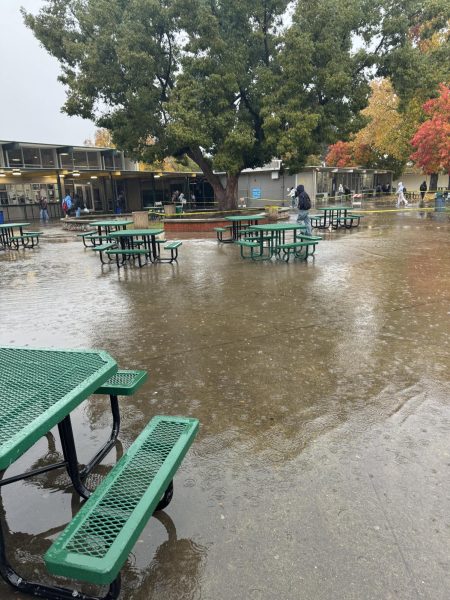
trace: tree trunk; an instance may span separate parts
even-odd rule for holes
[[[186,153],[200,168],[213,189],[217,201],[219,206],[219,210],[232,210],[237,208],[237,191],[239,174],[235,175],[231,175],[227,174],[226,179],[226,186],[224,187],[220,178],[220,176],[214,173],[209,160],[203,156],[201,149],[197,147],[191,148],[190,147]]]
[[[432,173],[430,176],[430,181],[429,190],[432,191],[436,191],[437,189],[438,178],[438,174],[436,173]]]
[[[223,187],[222,183],[210,182],[214,190],[215,198],[217,201],[219,206],[219,210],[233,210],[237,208],[237,200],[238,176],[234,175],[227,175],[226,187]]]

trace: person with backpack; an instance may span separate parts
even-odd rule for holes
[[[425,194],[427,190],[427,184],[425,179],[421,184],[419,189],[420,189],[421,200],[423,203],[425,195]]]
[[[311,221],[309,215],[309,211],[311,207],[311,201],[309,196],[305,190],[303,185],[301,184],[297,186],[296,192],[298,211],[297,223],[304,222],[306,229],[306,235],[310,236],[312,232]]]
[[[408,204],[408,202],[405,196],[406,189],[403,185],[401,181],[400,181],[397,186],[397,191],[396,189],[397,197],[397,207],[399,207],[403,202],[406,207]]]
[[[62,204],[62,209],[64,213],[64,216],[67,217],[72,207],[72,199],[70,193],[66,193],[68,194],[64,197]]]

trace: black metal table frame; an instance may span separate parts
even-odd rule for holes
[[[132,250],[136,246],[140,247],[142,243],[144,247],[149,252],[145,254],[146,259],[152,263],[158,262],[160,256],[159,245],[156,241],[156,234],[148,235],[142,235],[142,241],[136,242],[135,239],[137,236],[132,235],[132,229],[129,236],[123,235],[125,236],[107,238],[110,242],[119,239],[120,248],[123,250],[127,249]],[[131,258],[124,255],[122,258],[122,265]]]
[[[80,470],[78,460],[70,415],[69,413],[58,425],[58,429],[64,457],[64,461],[28,471],[24,473],[0,480],[0,487],[25,479],[60,468],[65,467],[75,490],[81,497],[86,499],[92,494],[82,482],[115,444],[120,430],[120,413],[117,395],[110,395],[111,410],[113,418],[112,429],[109,438],[84,468]],[[107,594],[101,597],[83,594],[75,590],[57,586],[45,585],[28,581],[19,575],[12,567],[8,561],[7,557],[2,523],[0,518],[0,574],[6,582],[19,591],[37,597],[53,600],[104,600],[116,600],[120,592],[120,574],[110,585]],[[1,471],[0,477],[5,472]],[[170,493],[169,488],[165,493]]]
[[[321,229],[325,229],[331,227],[336,230],[339,227],[341,218],[347,219],[347,212],[353,209],[350,207],[334,207],[332,208],[319,209],[323,211],[323,223],[315,228]],[[343,217],[341,217],[341,213],[344,213]],[[328,217],[328,223],[326,222]]]
[[[293,243],[297,242],[297,236],[302,236],[302,233],[297,233],[303,231],[304,226],[301,228],[297,227],[292,229],[280,229],[276,228],[272,230],[254,230],[253,233],[259,233],[259,240],[258,240],[260,252],[253,260],[270,260],[274,255],[278,256],[281,251],[277,248],[279,244],[285,244],[286,232],[293,231]],[[268,241],[267,248],[268,246],[269,253],[267,257],[264,256],[264,242]],[[270,233],[270,239],[267,240],[267,234]]]
[[[12,243],[11,238],[14,237],[14,224],[12,224],[10,228],[0,228],[0,249],[6,250],[6,248],[12,249]],[[23,226],[19,226],[20,236],[23,236]],[[21,244],[26,247],[22,239]]]
[[[232,241],[239,240],[241,236],[243,231],[254,225],[258,224],[259,219],[245,219],[243,220],[231,221],[232,227],[231,235]]]

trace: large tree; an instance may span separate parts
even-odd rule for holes
[[[443,171],[449,174],[449,182],[448,186],[450,189],[450,87],[442,84],[440,87],[440,93],[438,97],[425,103],[423,107],[425,112],[428,116],[427,120],[423,122],[415,134],[411,142],[416,151],[410,156],[414,162],[423,169],[424,172],[431,175],[430,189],[436,189],[439,171]]]
[[[384,68],[389,68],[386,56],[405,39],[385,36],[376,44],[388,14],[403,3],[398,0],[300,0],[294,4],[285,0],[71,0],[48,0],[38,15],[25,14],[26,23],[48,51],[59,60],[62,69],[61,80],[67,87],[66,113],[96,120],[97,124],[110,130],[115,144],[137,159],[149,162],[185,154],[199,165],[212,185],[221,208],[235,207],[238,176],[242,169],[261,166],[275,156],[283,159],[291,169],[301,167],[310,153],[322,153],[326,145],[359,128],[359,112],[365,105],[369,93],[368,81],[378,58],[382,56]],[[226,184],[222,185],[217,171],[226,172]]]
[[[400,99],[393,89],[391,82],[387,79],[377,79],[370,83],[372,91],[367,107],[361,111],[361,116],[367,124],[353,136],[349,142],[339,142],[330,146],[326,158],[327,166],[343,166],[358,165],[371,168],[391,169],[396,177],[402,172],[410,156],[412,149],[410,140],[419,123],[423,113],[420,104],[414,99],[409,101],[402,111],[399,110]]]

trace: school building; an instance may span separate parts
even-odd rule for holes
[[[90,212],[114,212],[118,195],[123,190],[127,212],[142,210],[157,203],[168,204],[175,190],[183,192],[190,208],[202,209],[215,207],[214,193],[202,172],[168,172],[140,170],[139,164],[126,157],[123,152],[113,148],[56,145],[14,141],[0,141],[0,210],[8,221],[30,220],[38,218],[39,199],[43,197],[47,199],[51,219],[61,217],[61,200],[67,193],[79,195]],[[281,160],[273,160],[264,167],[244,170],[240,176],[238,186],[238,205],[253,206],[263,206],[270,203],[289,204],[289,189],[303,183],[314,204],[336,197],[340,185],[351,190],[352,194],[363,193],[367,195],[375,194],[377,187],[385,185],[395,186],[391,172],[386,170],[368,169],[359,167],[341,168],[308,165],[295,174],[290,174],[284,167]],[[408,189],[417,189],[424,178],[429,185],[429,178],[416,172],[405,172],[401,179]],[[441,175],[438,186],[445,187],[447,183]]]
[[[36,219],[39,215],[39,199],[47,198],[50,218],[61,217],[61,200],[68,192],[73,196],[77,193],[83,200],[86,207],[93,212],[113,212],[118,194],[123,190],[126,200],[126,211],[133,211],[152,206],[156,202],[169,203],[174,190],[180,190],[199,207],[210,205],[214,199],[212,188],[200,172],[180,173],[139,170],[139,165],[125,156],[123,152],[116,149],[85,146],[66,146],[13,141],[0,141],[0,210],[7,221]]]

